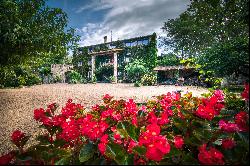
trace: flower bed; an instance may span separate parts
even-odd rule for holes
[[[193,97],[192,93],[188,93],[183,96],[179,93],[175,92],[155,97],[146,103],[136,104],[131,98],[127,101],[123,100],[116,100],[107,94],[103,98],[103,105],[93,105],[91,112],[86,112],[84,106],[74,103],[70,98],[59,115],[55,115],[54,113],[58,106],[55,102],[51,104],[45,109],[42,108],[34,110],[34,118],[47,132],[43,135],[37,136],[38,144],[25,149],[23,148],[30,136],[18,130],[14,131],[11,137],[12,141],[19,149],[0,157],[0,164],[60,164],[118,164],[125,165],[132,164],[136,165],[151,164],[221,164],[248,164],[249,142],[249,117],[248,113],[249,109],[248,105],[249,99],[249,85],[246,86],[241,98],[234,95],[225,95],[222,90],[217,90],[205,97]]]

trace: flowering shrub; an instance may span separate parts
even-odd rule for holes
[[[58,106],[54,103],[50,104],[46,109],[41,108],[34,110],[34,119],[39,122],[41,127],[45,128],[47,132],[43,135],[37,137],[39,143],[24,150],[23,146],[28,139],[26,135],[20,131],[14,131],[11,137],[13,142],[19,149],[11,152],[5,155],[0,158],[0,164],[6,164],[10,163],[19,164],[116,164],[126,165],[131,164],[137,165],[154,164],[199,164],[212,165],[216,164],[220,165],[227,164],[248,164],[249,160],[248,156],[249,152],[249,109],[246,105],[239,110],[232,111],[227,109],[228,104],[223,91],[217,90],[206,97],[193,97],[192,93],[188,93],[183,96],[178,92],[169,93],[156,97],[146,103],[135,103],[131,98],[127,101],[123,100],[116,100],[111,96],[107,94],[103,97],[104,104],[98,105],[94,105],[91,111],[86,112],[84,106],[75,103],[70,99],[62,109],[59,115],[53,114]],[[248,90],[243,91],[243,101],[248,101]]]

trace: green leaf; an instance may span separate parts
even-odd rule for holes
[[[105,154],[112,159],[118,164],[120,165],[124,165],[128,162],[129,158],[129,157],[126,152],[124,148],[121,145],[113,143],[109,143],[108,145],[107,143],[106,149],[107,147]]]
[[[62,158],[54,163],[56,164],[54,165],[69,165],[70,162],[70,158],[68,157],[66,158]]]
[[[96,149],[95,148],[93,144],[89,143],[87,145],[86,143],[80,151],[79,158],[80,162],[84,162],[88,160],[93,157],[94,154]]]
[[[117,130],[119,134],[120,135],[122,136],[120,137],[127,139],[128,138],[128,134],[126,130],[124,129],[117,129]]]
[[[133,149],[133,151],[139,154],[140,155],[144,155],[146,152],[146,148],[142,146],[135,146]]]
[[[119,122],[117,125],[117,130],[121,136],[125,137],[123,138],[128,138],[128,136],[134,140],[136,140],[137,142],[139,135],[139,129],[138,129],[133,125],[131,123],[124,121],[126,122]]]
[[[192,153],[186,153],[188,154],[183,154],[182,160],[181,164],[184,165],[198,165],[199,164],[196,158],[195,159]]]
[[[49,145],[50,143],[47,136],[41,135],[39,135],[36,139],[41,143],[39,144],[45,145]]]
[[[64,144],[67,142],[61,139],[58,139],[53,142],[53,143],[55,147],[59,147],[64,145]]]

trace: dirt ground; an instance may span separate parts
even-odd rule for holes
[[[178,90],[182,90],[182,94],[188,92],[192,92],[194,96],[199,96],[203,93],[208,93],[207,89],[189,86],[175,86],[167,85],[134,87],[133,84],[108,84],[103,83],[93,84],[58,84],[46,84],[16,89],[0,89],[0,156],[16,148],[11,142],[10,139],[11,132],[18,129],[32,135],[27,145],[31,145],[35,143],[34,139],[41,131],[38,127],[38,125],[33,118],[33,110],[37,108],[45,107],[54,101],[60,105],[58,112],[60,112],[60,108],[64,105],[69,98],[73,99],[73,102],[82,104],[88,108],[95,104],[101,103],[102,96],[107,93],[116,98],[114,99],[126,99],[133,98],[137,102],[145,102],[153,96],[155,96]]]

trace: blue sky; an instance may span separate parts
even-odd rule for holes
[[[164,20],[165,22],[169,19],[176,18],[181,13],[186,10],[190,2],[189,0],[47,0],[47,5],[51,7],[58,7],[63,9],[67,13],[69,21],[69,26],[76,29],[77,34],[81,36],[81,41],[78,43],[82,46],[101,43],[103,42],[103,37],[108,35],[108,41],[110,41],[110,33],[112,30],[112,37],[113,41],[119,39],[124,39],[151,34],[155,31],[159,37],[165,35],[160,28],[163,26]]]

